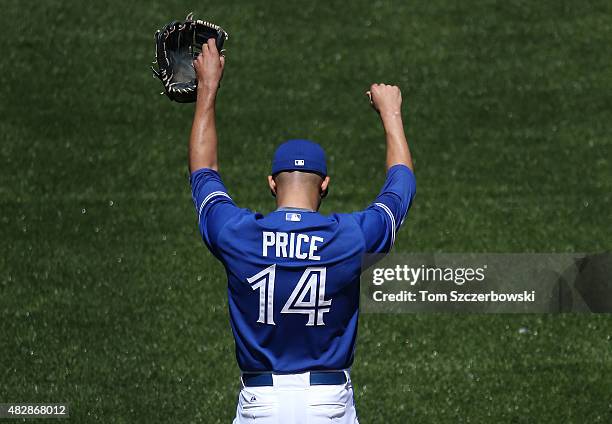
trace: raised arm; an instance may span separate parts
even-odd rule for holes
[[[196,71],[198,82],[197,91],[197,99],[189,144],[189,166],[191,173],[204,167],[218,171],[217,150],[217,135],[215,119],[215,106],[216,96],[223,73],[225,58],[218,51],[214,39],[209,39],[207,44],[202,45],[202,52],[193,63]]]
[[[363,232],[365,244],[365,251],[369,253],[388,253],[395,242],[396,235],[406,218],[414,196],[416,192],[416,183],[411,156],[404,131],[401,113],[401,93],[399,87],[382,84],[373,84],[367,94],[373,107],[380,115],[386,135],[386,164],[387,170],[385,182],[375,200],[364,210],[352,214]]]
[[[395,165],[402,164],[413,170],[412,158],[410,152],[404,130],[401,112],[402,97],[399,87],[391,85],[381,84],[373,84],[367,94],[373,107],[380,115],[386,135],[386,165],[388,169]]]

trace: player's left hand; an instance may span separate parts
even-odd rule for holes
[[[400,88],[397,86],[382,83],[384,84],[372,84],[370,88],[366,93],[370,101],[370,103],[373,107],[381,116],[390,115],[400,115],[402,102],[402,97]]]
[[[194,60],[193,64],[196,71],[197,79],[199,88],[216,91],[218,88],[223,75],[225,61],[225,57],[219,53],[214,39],[210,38],[202,47],[202,53]]]

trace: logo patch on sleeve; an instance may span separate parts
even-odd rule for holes
[[[301,214],[297,213],[286,213],[286,221],[296,222],[300,222],[301,220]]]

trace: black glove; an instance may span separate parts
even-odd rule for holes
[[[157,70],[152,67],[154,75],[161,80],[166,94],[170,99],[182,103],[195,102],[197,97],[197,81],[193,61],[200,53],[203,45],[209,38],[215,38],[218,52],[223,53],[223,44],[228,39],[228,35],[223,29],[216,25],[205,21],[194,20],[191,12],[183,22],[173,21],[155,33]]]

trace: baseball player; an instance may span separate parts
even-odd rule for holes
[[[265,216],[236,206],[218,173],[215,101],[226,59],[219,54],[213,40],[209,40],[194,63],[198,80],[195,113],[189,145],[190,180],[200,233],[205,244],[226,269],[231,327],[235,340],[237,361],[241,370],[241,388],[234,423],[273,423],[277,424],[358,423],[349,369],[353,361],[358,319],[359,283],[362,255],[368,253],[386,253],[392,248],[397,232],[405,219],[415,193],[415,180],[401,116],[401,93],[397,86],[374,84],[367,93],[373,106],[380,116],[386,133],[386,181],[373,203],[363,211],[325,216],[317,212],[330,183],[324,151],[319,145],[307,140],[289,140],[278,147],[273,158],[269,186],[276,198],[277,210]]]

